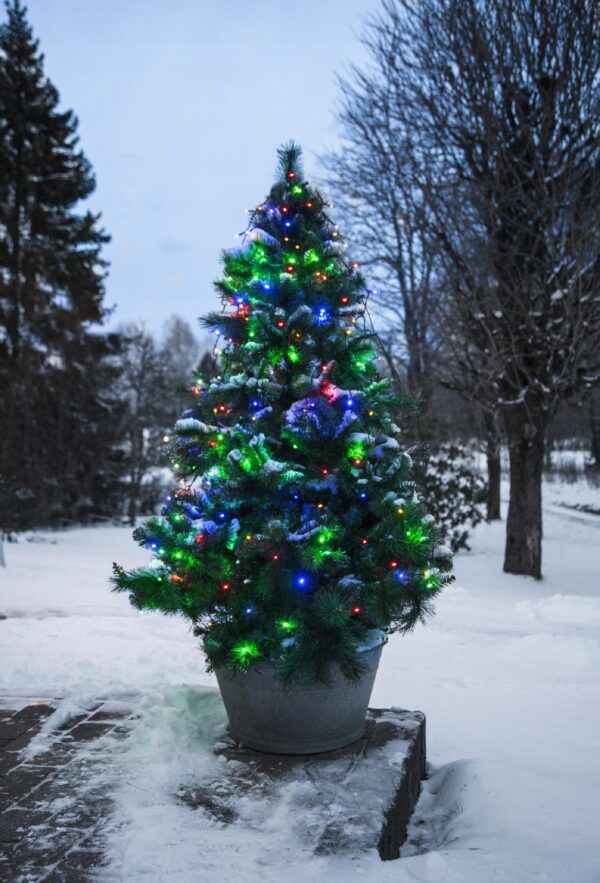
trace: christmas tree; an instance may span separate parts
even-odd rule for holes
[[[293,144],[280,150],[280,174],[267,199],[252,212],[240,247],[223,252],[224,274],[216,283],[224,311],[210,314],[202,321],[224,338],[219,375],[208,382],[198,375],[192,391],[196,399],[177,424],[171,463],[179,484],[161,513],[135,532],[137,541],[155,553],[151,567],[128,572],[115,565],[115,590],[128,592],[135,607],[186,616],[201,639],[210,667],[243,670],[263,659],[277,660],[284,679],[326,680],[330,664],[337,663],[349,679],[361,674],[356,648],[371,638],[373,629],[406,632],[431,612],[431,600],[450,579],[450,552],[438,544],[436,528],[420,506],[418,491],[411,477],[411,457],[401,444],[397,422],[409,404],[400,400],[376,367],[376,336],[370,328],[366,308],[369,292],[356,264],[348,265],[340,233],[328,216],[323,198],[302,179],[299,148]]]

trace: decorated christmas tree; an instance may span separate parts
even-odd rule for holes
[[[184,615],[201,641],[210,667],[243,670],[265,659],[276,660],[284,679],[325,681],[331,664],[337,663],[349,679],[361,674],[357,648],[372,639],[374,630],[406,632],[432,611],[432,599],[450,579],[450,552],[439,544],[433,519],[423,512],[398,424],[410,403],[401,401],[377,368],[377,343],[366,310],[369,293],[357,266],[346,261],[342,239],[321,195],[303,180],[298,147],[291,145],[279,151],[280,173],[266,200],[251,213],[240,247],[223,252],[224,275],[215,283],[224,308],[202,320],[225,341],[219,354],[219,375],[209,382],[197,376],[191,406],[177,423],[171,463],[180,486],[169,496],[160,516],[152,518],[133,535],[155,555],[149,567],[128,572],[115,564],[114,584],[117,591],[128,591],[134,607]]]

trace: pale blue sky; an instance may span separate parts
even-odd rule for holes
[[[334,106],[336,98],[335,72],[365,56],[357,38],[365,15],[379,8],[376,0],[159,0],[26,0],[30,19],[46,57],[46,71],[59,90],[63,104],[79,115],[82,146],[95,168],[98,186],[91,205],[102,212],[104,224],[114,239],[105,252],[112,264],[107,286],[107,303],[118,305],[111,324],[141,318],[155,329],[174,311],[195,323],[196,316],[218,304],[211,283],[218,271],[219,249],[232,245],[245,220],[244,208],[261,200],[272,182],[278,145],[292,138],[304,146],[308,174],[317,173],[316,154],[335,142]]]

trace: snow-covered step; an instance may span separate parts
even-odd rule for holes
[[[425,776],[425,718],[422,713],[395,709],[369,709],[365,737],[347,748],[323,754],[304,756],[275,755],[252,751],[225,739],[217,742],[214,749],[222,769],[222,774],[197,786],[182,788],[177,796],[189,807],[201,809],[220,824],[236,825],[241,806],[244,824],[249,825],[248,807],[253,805],[262,825],[268,824],[268,812],[280,813],[284,805],[296,837],[303,841],[302,846],[316,855],[342,854],[351,855],[377,848],[381,860],[397,859],[407,834],[408,821],[419,795],[421,781]]]

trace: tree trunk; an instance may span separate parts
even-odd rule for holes
[[[504,572],[531,576],[537,579],[541,579],[542,505],[541,485],[544,455],[544,441],[546,422],[542,416],[535,417],[521,405],[510,409],[504,416],[509,450],[510,470],[510,499],[508,511],[504,568]]]
[[[484,412],[484,422],[486,437],[487,481],[487,494],[486,499],[487,521],[501,520],[500,504],[501,464],[500,429],[498,416],[489,412]]]

